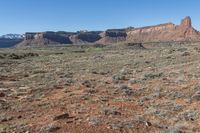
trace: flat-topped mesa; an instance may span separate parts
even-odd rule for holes
[[[147,30],[151,29],[160,30],[171,28],[174,28],[175,26],[175,24],[174,24],[170,22],[171,23],[167,23],[156,25],[151,26],[141,27],[133,29],[132,28],[132,32],[134,30],[139,30],[137,29],[142,30]]]
[[[178,41],[176,42],[193,41],[200,41],[200,32],[199,32],[192,27],[192,23],[191,18],[188,16],[181,21],[180,25],[176,25],[172,23],[167,23],[151,26],[142,27],[138,28],[130,27],[122,29],[109,29],[105,31],[92,31],[70,32],[63,32],[65,31],[57,32],[49,32],[27,33],[25,34],[25,38],[23,42],[22,42],[17,45],[18,47],[27,46],[42,46],[46,45],[65,44],[82,44],[89,43],[108,44],[119,43],[123,42],[134,43],[157,42],[171,42]]]
[[[190,17],[188,16],[184,18],[181,22],[180,26],[186,28],[192,28],[192,22]]]
[[[29,47],[29,46],[31,47],[38,46],[36,47],[41,46],[47,45],[64,44],[72,44],[71,40],[68,38],[75,33],[71,32],[53,32],[49,31],[47,32],[29,32],[25,33],[24,41],[23,41],[15,46],[18,47]]]

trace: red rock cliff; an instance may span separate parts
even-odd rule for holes
[[[164,24],[153,26],[139,28],[128,31],[127,34],[128,35],[126,40],[129,42],[158,42],[177,41],[200,41],[200,33],[192,27],[192,22],[190,17],[185,17],[181,22],[181,24],[179,25],[175,25],[171,23]]]
[[[182,20],[180,25],[176,25],[172,23],[169,23],[152,26],[138,28],[128,27],[130,28],[120,29],[113,29],[107,30],[103,32],[99,31],[85,32],[77,32],[73,33],[69,32],[49,32],[27,33],[26,32],[24,41],[17,45],[17,46],[21,47],[22,46],[41,46],[51,44],[69,44],[90,43],[96,43],[109,44],[123,42],[132,42],[136,43],[151,42],[160,42],[181,41],[200,41],[200,33],[192,27],[192,22],[190,17],[186,17]]]

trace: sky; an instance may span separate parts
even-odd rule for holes
[[[91,30],[103,30],[115,28],[123,28],[131,26],[134,27],[139,27],[171,22],[179,24],[182,18],[186,16],[190,16],[193,22],[193,26],[200,31],[200,12],[199,8],[200,4],[200,0],[0,0],[0,35],[4,34],[13,33],[17,33],[22,34],[26,32],[56,31],[68,31]]]

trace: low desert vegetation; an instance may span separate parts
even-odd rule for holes
[[[0,128],[0,132],[4,133],[11,132],[39,132],[43,133],[50,132],[106,132],[110,133],[119,132],[158,132],[175,133],[200,132],[200,86],[199,82],[200,76],[199,62],[200,58],[200,47],[199,43],[181,44],[171,43],[164,45],[155,44],[131,44],[111,45],[100,47],[88,46],[86,47],[78,46],[17,49],[0,49]]]

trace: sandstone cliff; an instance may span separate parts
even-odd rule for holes
[[[101,38],[101,39],[96,42],[99,43],[106,44],[111,43],[116,43],[124,41],[126,41],[127,33],[126,34],[126,29],[111,29],[106,31],[105,31],[100,34]]]
[[[94,31],[90,32],[86,31],[78,32],[52,32],[30,33],[26,33],[25,36],[24,41],[18,44],[17,47],[26,46],[39,46],[61,44],[78,44],[89,43],[108,44],[122,42],[133,42],[137,43],[152,42],[161,42],[182,41],[200,41],[200,33],[192,27],[192,22],[190,17],[186,17],[182,20],[180,25],[176,25],[172,23],[169,23],[152,26],[138,28],[128,27],[130,28],[120,29],[112,29],[101,32],[99,31]]]
[[[99,31],[95,31],[91,32],[79,32],[71,36],[70,35],[70,39],[73,43],[73,44],[88,43],[94,43],[99,40],[101,39],[100,33],[102,32]]]
[[[127,41],[130,42],[157,42],[176,41],[199,41],[200,39],[200,33],[192,27],[191,17],[187,17],[186,18],[182,20],[180,25],[176,25],[171,23],[164,24],[153,26],[145,27],[134,29],[131,30],[127,32]]]
[[[43,46],[47,45],[64,44],[72,44],[71,40],[69,38],[70,36],[74,34],[75,33],[65,32],[43,32],[39,33],[25,33],[25,36],[24,41],[18,44],[17,43],[17,47],[32,46]]]

